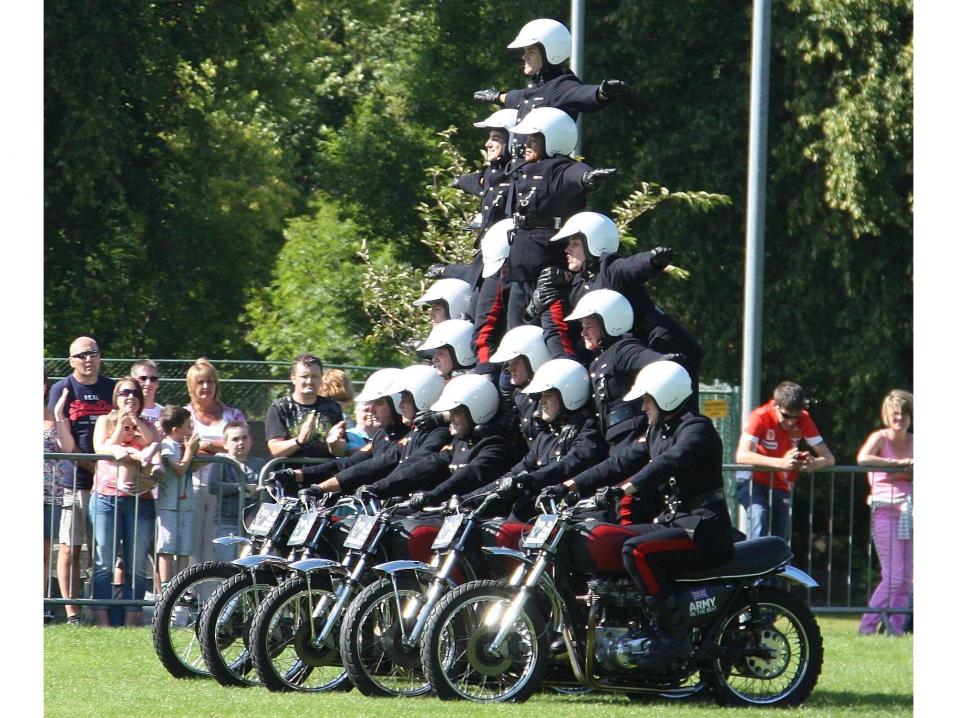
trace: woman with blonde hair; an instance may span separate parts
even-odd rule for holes
[[[187,370],[186,379],[190,402],[185,408],[193,416],[194,430],[200,437],[198,457],[225,453],[224,432],[226,425],[232,421],[247,421],[242,411],[224,404],[220,398],[220,384],[217,371],[209,360],[202,356]],[[194,519],[193,563],[215,560],[215,551],[210,539],[216,535],[218,497],[209,493],[209,476],[212,463],[198,463],[192,472],[196,503]]]
[[[873,540],[881,566],[881,579],[868,604],[871,609],[890,608],[905,608],[910,605],[913,582],[913,474],[914,438],[911,429],[913,417],[913,396],[910,392],[894,389],[886,396],[882,404],[881,417],[884,427],[870,435],[858,452],[857,460],[860,465],[871,466],[881,469],[867,474],[871,492],[868,498],[872,514],[871,527]],[[882,613],[865,613],[861,621],[859,631],[863,636],[876,633],[882,617]],[[903,632],[906,619],[906,614],[894,613],[889,616],[885,628],[888,634],[899,635]],[[893,471],[893,469],[911,469],[911,471]]]

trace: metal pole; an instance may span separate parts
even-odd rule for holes
[[[571,0],[571,28],[572,46],[570,62],[571,69],[579,79],[583,79],[584,51],[585,7],[585,0]],[[583,143],[582,126],[582,113],[577,120],[578,136],[579,140],[573,154],[581,155]]]
[[[749,154],[745,272],[742,384],[742,417],[746,416],[760,403],[761,356],[763,304],[764,243],[767,160],[767,129],[771,18],[771,0],[754,0],[753,9]]]

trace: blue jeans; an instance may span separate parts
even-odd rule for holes
[[[121,599],[143,600],[147,581],[147,559],[155,528],[155,501],[149,497],[105,496],[94,492],[90,505],[90,517],[94,535],[94,568],[92,598],[112,599],[112,578],[117,552],[122,556],[124,564],[124,582]],[[140,611],[140,607],[127,607],[128,611]]]
[[[791,522],[792,492],[775,489],[752,480],[744,481],[739,480],[737,490],[738,503],[745,509],[747,517],[746,524],[740,528],[751,539],[774,534],[790,542]]]

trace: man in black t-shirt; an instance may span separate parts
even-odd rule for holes
[[[69,350],[72,373],[54,384],[49,395],[49,405],[52,411],[65,389],[67,393],[67,419],[79,453],[94,453],[93,434],[97,416],[109,413],[112,408],[114,380],[99,375],[101,355],[96,341],[84,335],[74,340]],[[88,513],[89,500],[93,482],[94,461],[77,461],[75,472],[64,477],[62,484],[63,496],[57,564],[57,572],[61,595],[67,598],[78,596],[80,589],[80,548],[90,540]],[[65,605],[68,623],[75,624],[79,622],[79,606]]]
[[[276,399],[268,409],[266,419],[266,438],[270,454],[274,457],[328,458],[345,453],[344,429],[345,425],[342,410],[337,401],[318,395],[323,372],[321,360],[310,354],[302,354],[294,360],[290,376],[293,389],[290,395]],[[342,434],[343,439],[329,443],[327,436],[332,429],[338,427],[335,435]]]

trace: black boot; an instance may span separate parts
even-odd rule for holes
[[[691,655],[692,649],[684,617],[677,606],[673,597],[669,597],[654,603],[649,602],[649,606],[655,617],[654,625],[641,646],[641,651],[635,654],[633,659],[636,667],[642,670],[653,672],[667,669],[670,663],[683,661]]]

